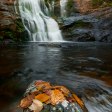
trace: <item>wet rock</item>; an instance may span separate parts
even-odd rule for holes
[[[62,86],[57,86],[51,85],[49,84],[51,83],[47,82],[41,80],[37,80],[30,84],[26,91],[25,96],[26,97],[22,99],[20,103],[20,107],[24,110],[25,109],[27,109],[28,112],[30,112],[30,110],[34,110],[34,109],[38,110],[37,109],[33,103],[31,104],[31,103],[34,99],[36,102],[40,102],[41,103],[41,107],[40,112],[88,112],[88,111],[85,106],[83,102],[79,97],[78,99],[78,96],[68,90],[66,87]],[[32,105],[29,108],[29,104]]]
[[[90,11],[90,10],[92,7],[92,0],[74,0],[74,1],[76,4],[76,9],[80,11],[81,12],[86,12]]]
[[[15,0],[1,0],[0,3],[0,41],[8,40],[8,39],[16,41],[14,40],[22,40],[19,38],[24,36],[22,36],[25,32],[23,31],[25,31],[23,27],[22,22],[19,16],[19,14],[18,16],[15,12],[14,5]]]
[[[74,5],[72,2],[72,6],[73,4],[75,8],[72,12],[69,12],[73,14],[69,15],[61,20],[60,25],[62,30],[63,36],[67,39],[65,40],[78,41],[82,41],[82,42],[86,41],[90,41],[107,42],[111,42],[112,40],[112,12],[111,1],[105,1],[107,0],[102,1],[84,0],[74,0]],[[68,3],[69,4],[70,0]],[[68,10],[67,8],[66,10]],[[76,11],[77,9],[77,13]]]
[[[9,25],[14,24],[13,18],[14,19],[15,18],[14,15],[14,10],[13,5],[14,1],[1,0],[0,3],[0,27],[7,27],[7,25]]]
[[[112,16],[107,17],[107,19],[104,15],[104,17],[99,17],[98,15],[98,17],[92,14],[87,14],[89,15],[80,15],[76,17],[75,16],[69,17],[65,19],[63,19],[63,23],[62,28],[61,26],[63,32],[63,36],[68,40],[77,41],[83,41],[81,42],[87,41],[91,41],[108,42],[112,42]]]
[[[82,22],[89,23],[87,24],[91,23],[90,24],[99,20],[96,19],[91,17],[93,16],[84,15],[79,15],[75,17],[76,16],[74,16],[63,19],[63,24],[62,28],[70,27],[71,26],[75,24],[76,23],[81,21]]]

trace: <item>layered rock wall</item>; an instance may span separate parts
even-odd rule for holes
[[[71,15],[63,20],[62,28],[63,36],[67,39],[73,41],[91,41],[108,42],[112,42],[112,6],[111,8],[112,0],[111,2],[108,0],[107,2],[103,2],[107,0],[105,0],[98,2],[93,2],[93,0],[74,0],[75,7],[77,10],[77,12],[76,13],[74,9],[73,15]],[[100,2],[103,4],[99,5]]]
[[[14,8],[14,1],[16,0],[0,0],[0,40],[14,40],[18,39],[16,40],[20,39],[20,36],[22,35],[20,35],[23,30],[22,22],[21,21],[19,16],[17,15],[16,14]]]
[[[80,11],[81,12],[86,12],[90,11],[93,7],[92,6],[92,0],[74,0],[74,1],[76,4],[76,9]]]

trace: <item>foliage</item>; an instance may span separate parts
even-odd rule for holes
[[[15,19],[15,23],[13,27],[12,25],[12,29],[10,26],[6,28],[1,31],[0,41],[3,41],[7,39],[10,39],[14,41],[18,42],[26,40],[28,40],[25,35],[25,29],[22,23],[21,19],[17,19],[16,21]]]
[[[92,5],[94,6],[98,6],[103,4],[104,0],[92,0]]]
[[[109,1],[107,4],[107,6],[111,6],[112,8],[112,1]]]
[[[9,39],[13,39],[14,36],[15,38],[15,34],[9,29],[4,31],[6,37],[11,38]]]
[[[75,28],[82,27],[92,27],[92,25],[91,24],[87,22],[82,22],[84,21],[80,20],[76,22],[75,21],[74,26]]]
[[[72,8],[73,6],[73,0],[69,0],[69,2],[67,4],[68,9]]]
[[[110,0],[92,0],[92,4],[94,7],[103,6],[112,6],[112,1]]]
[[[70,13],[75,11],[74,4],[73,6],[74,2],[73,0],[69,0],[67,4],[67,9],[66,9],[68,13],[69,16],[70,14]]]
[[[20,32],[24,32],[25,29],[24,28],[22,21],[19,19],[15,21],[15,23],[17,27],[17,31]]]
[[[0,36],[0,41],[4,40],[3,39],[3,36]]]

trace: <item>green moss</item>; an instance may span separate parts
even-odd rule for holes
[[[67,8],[70,9],[73,7],[73,0],[69,0],[69,2],[67,4]]]
[[[76,22],[75,22],[73,26],[73,28],[81,28],[85,27],[83,28],[88,27],[89,28],[93,26],[91,24],[87,22],[82,22],[84,21],[80,20]]]
[[[67,9],[66,7],[68,17],[71,13],[71,12],[75,12],[75,9],[73,3],[74,5],[74,1],[73,0],[69,0],[67,4]]]
[[[92,0],[92,5],[96,7],[97,6],[102,5],[104,2],[104,0]]]
[[[8,31],[6,31],[4,32],[6,37],[12,39],[13,39],[14,36],[15,38],[15,34],[10,30]]]
[[[107,6],[111,6],[112,8],[112,1],[110,2],[109,3],[108,1]]]
[[[25,29],[21,20],[19,19],[15,21],[15,23],[17,27],[17,31],[20,32],[24,32],[25,30]]]
[[[0,36],[0,42],[3,41],[3,36]]]
[[[74,29],[81,28],[92,28],[93,27],[91,23],[85,22],[81,21],[83,20],[78,20],[80,21],[75,22],[71,25],[66,28],[63,28],[63,30],[69,32],[69,31],[73,31]]]
[[[2,29],[0,33],[1,33],[0,40],[1,41],[3,41],[7,39],[10,39],[14,41],[18,42],[26,40],[28,40],[27,36],[25,36],[26,34],[25,33],[25,29],[22,23],[21,19],[17,19],[16,21],[15,19],[15,24],[13,29],[13,25],[11,28],[10,26],[4,29]],[[15,28],[15,29],[14,30],[14,28]]]
[[[92,0],[92,4],[94,7],[103,6],[112,6],[112,1],[110,0]]]

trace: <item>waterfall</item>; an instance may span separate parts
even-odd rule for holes
[[[51,1],[49,2],[51,3],[47,2],[49,9],[49,10],[52,16],[54,13],[54,9],[55,1],[53,0]]]
[[[29,35],[30,39],[30,40],[36,42],[36,41],[47,42],[58,42],[63,41],[62,37],[61,32],[59,29],[59,27],[56,21],[50,17],[49,16],[49,11],[46,5],[44,0],[18,0],[19,7],[19,11],[23,22],[23,24]]]
[[[66,8],[68,0],[60,0],[60,7],[61,13],[61,17],[66,17],[67,13],[66,15],[67,11],[66,13]]]

